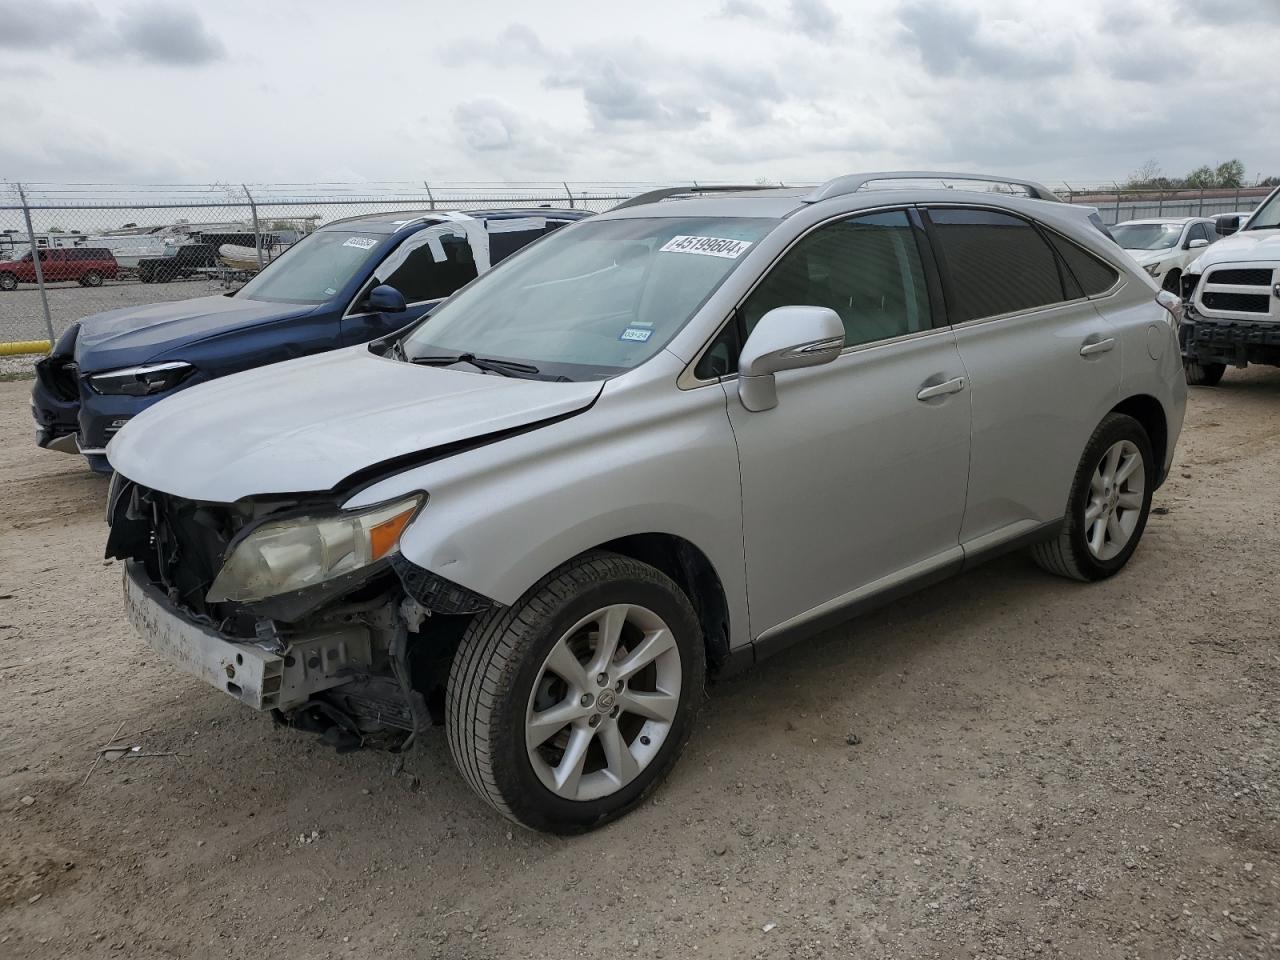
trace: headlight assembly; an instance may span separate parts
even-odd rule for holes
[[[97,393],[105,395],[146,396],[162,392],[172,388],[192,374],[195,369],[191,364],[178,361],[113,370],[89,376],[89,383]]]
[[[398,548],[399,538],[426,498],[420,493],[407,498],[361,510],[322,516],[302,516],[261,524],[236,545],[207,593],[207,602],[250,602],[312,586],[355,572],[390,555]]]

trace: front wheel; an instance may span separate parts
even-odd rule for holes
[[[1226,368],[1225,364],[1215,363],[1201,363],[1194,361],[1184,361],[1184,371],[1187,384],[1201,386],[1214,386],[1218,384],[1224,375]]]
[[[672,767],[687,741],[703,693],[705,654],[699,625],[688,597],[670,578],[648,564],[613,554],[593,553],[567,563],[551,573],[512,606],[483,612],[469,625],[451,667],[446,696],[446,724],[452,756],[471,787],[497,811],[529,828],[557,833],[578,833],[612,820],[639,804]]]
[[[1043,569],[1059,575],[1085,581],[1101,580],[1116,573],[1126,564],[1140,540],[1147,521],[1157,470],[1147,432],[1133,417],[1112,412],[1099,424],[1087,445],[1074,478],[1063,529],[1056,539],[1034,546],[1033,557]]]
[[[81,279],[81,283],[85,286],[92,287],[97,287],[102,285],[103,279],[101,272],[94,270],[89,270],[84,273]]]
[[[15,290],[18,285],[18,281],[17,276],[11,273],[5,272],[0,274],[0,289],[7,292]]]

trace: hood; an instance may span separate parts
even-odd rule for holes
[[[1266,261],[1280,261],[1280,229],[1241,231],[1210,245],[1188,268],[1189,273],[1200,274],[1209,267],[1220,263]]]
[[[314,305],[283,304],[216,295],[174,302],[162,302],[139,307],[124,308],[87,317],[81,321],[75,355],[81,372],[95,372],[147,362],[164,352],[166,359],[183,359],[172,355],[176,349],[214,334],[267,322],[303,316],[317,309]]]
[[[232,502],[248,496],[330,490],[357,471],[384,462],[589,408],[601,391],[604,382],[547,382],[420,366],[376,356],[362,345],[264,367],[197,385],[151,407],[129,421],[111,441],[106,454],[114,469],[144,486],[194,500]]]
[[[1155,250],[1133,249],[1125,248],[1125,252],[1129,254],[1139,265],[1146,265],[1152,263],[1158,262],[1178,252],[1178,247]]]

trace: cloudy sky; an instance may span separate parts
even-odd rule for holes
[[[992,170],[1087,183],[1124,177],[1149,157],[1173,175],[1238,155],[1251,176],[1280,174],[1280,86],[1276,85],[1280,0],[1076,0],[1065,4],[1034,0],[648,0],[639,4],[490,2],[471,3],[218,0],[0,0],[0,56],[4,109],[0,133],[0,180],[126,183],[380,181],[812,180],[850,170],[903,167]]]

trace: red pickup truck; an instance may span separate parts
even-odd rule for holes
[[[72,247],[38,250],[43,277],[46,282],[75,280],[84,286],[100,286],[105,279],[114,279],[118,277],[119,266],[111,251],[106,248]],[[0,262],[0,291],[12,291],[21,283],[36,283],[35,265],[32,256],[29,251],[20,260]]]

